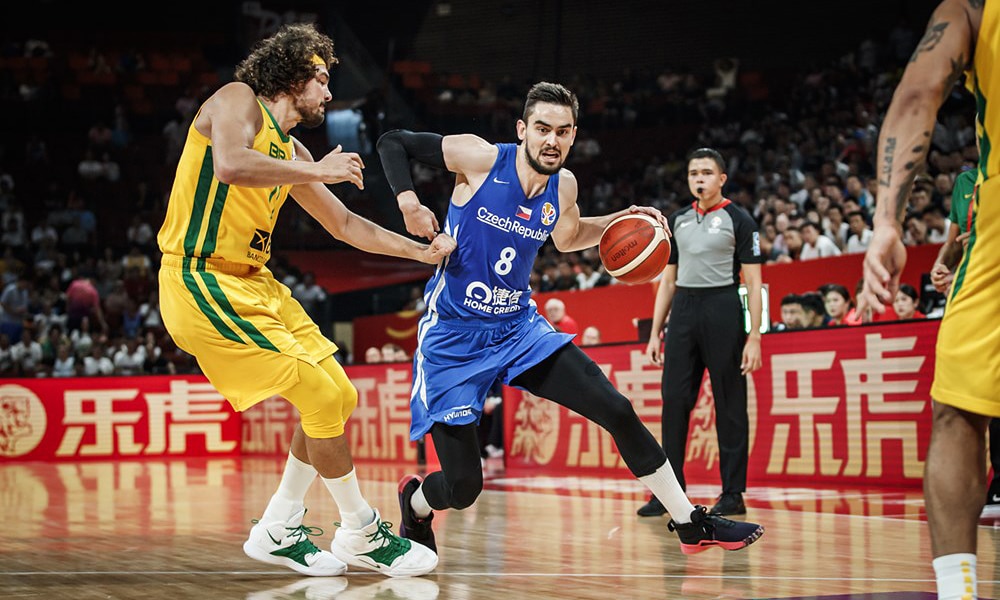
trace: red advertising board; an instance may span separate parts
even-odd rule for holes
[[[150,376],[146,377],[75,378],[69,379],[10,379],[0,381],[0,457],[7,459],[52,461],[91,459],[132,458],[178,455],[239,455],[240,420],[223,397],[202,376]]]
[[[752,376],[749,397],[750,427],[749,482],[919,485],[930,432],[930,391],[938,320],[871,326],[769,334],[762,337],[763,367]],[[285,455],[298,417],[294,408],[278,396],[267,400],[243,413],[236,413],[202,376],[149,376],[141,377],[0,380],[0,460],[55,461],[172,456]],[[509,387],[504,392],[506,467],[515,474],[589,475],[631,478],[608,432],[555,404]],[[354,459],[415,464],[417,445],[409,440],[410,367],[408,363],[348,366],[347,372],[359,392],[359,403],[347,425]],[[660,439],[660,369],[649,364],[639,343],[585,348],[632,404],[642,421]],[[692,416],[685,470],[690,483],[718,483],[718,449],[711,386],[705,379]],[[428,445],[428,461],[434,463],[433,449]]]
[[[763,367],[753,375],[749,389],[750,437],[749,481],[753,482],[846,483],[871,483],[911,486],[920,484],[930,431],[931,402],[929,397],[938,320],[884,325],[769,334],[762,339]],[[555,404],[519,390],[507,388],[504,397],[507,470],[552,475],[593,475],[631,477],[607,431]],[[660,440],[661,370],[649,364],[639,344],[598,347],[587,350],[621,392],[631,399],[638,416]],[[718,449],[711,385],[706,376],[692,414],[684,471],[688,483],[719,483]]]

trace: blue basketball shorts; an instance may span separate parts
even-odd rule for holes
[[[480,321],[441,320],[436,312],[428,311],[421,320],[418,329],[418,344],[413,363],[413,382],[410,403],[412,417],[410,431],[411,440],[420,440],[436,422],[452,425],[479,423],[488,389],[499,379],[507,385],[519,375],[544,360],[573,339],[574,335],[557,332],[546,319],[533,309],[522,315],[498,322]]]

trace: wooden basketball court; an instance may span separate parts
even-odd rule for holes
[[[748,519],[764,524],[767,532],[756,544],[735,553],[714,549],[692,556],[683,556],[665,518],[639,518],[634,511],[645,499],[645,489],[635,480],[531,477],[508,477],[495,458],[487,466],[487,488],[472,509],[439,513],[434,520],[441,561],[434,575],[402,580],[354,571],[337,578],[307,578],[245,558],[241,547],[253,519],[258,516],[277,484],[284,459],[245,458],[56,463],[7,463],[0,466],[0,506],[6,523],[0,538],[0,598],[269,600],[290,598],[321,599],[393,598],[406,600],[551,598],[607,600],[656,598],[729,599],[818,598],[829,600],[911,600],[936,598],[922,498],[920,490],[753,487],[747,495]],[[396,486],[406,467],[358,463],[365,494],[388,521],[398,522]],[[980,598],[996,597],[999,580],[997,555],[1000,521],[982,520],[979,542]],[[326,530],[314,541],[323,548],[329,545],[338,515],[324,488],[317,484],[310,490],[306,523]],[[688,491],[694,501],[708,504],[719,491],[709,486],[694,486]]]

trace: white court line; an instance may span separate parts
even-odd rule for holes
[[[934,579],[920,578],[836,577],[794,576],[711,575],[652,574],[598,573],[587,572],[583,573],[493,572],[447,572],[435,571],[430,574],[440,577],[487,577],[498,578],[521,577],[544,578],[596,578],[716,580],[807,581],[864,582],[891,583],[934,583]],[[0,573],[0,578],[7,576],[51,576],[110,575],[118,576],[133,575],[147,576],[152,575],[278,575],[284,577],[295,575],[284,571],[22,571]],[[349,571],[346,576],[379,575],[371,571]],[[979,584],[999,584],[1000,580],[980,579]]]

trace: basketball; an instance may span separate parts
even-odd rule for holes
[[[602,235],[599,245],[600,259],[609,274],[624,283],[637,284],[649,282],[660,274],[667,264],[670,254],[670,244],[665,228],[653,217],[638,212],[618,217],[607,226]]]

